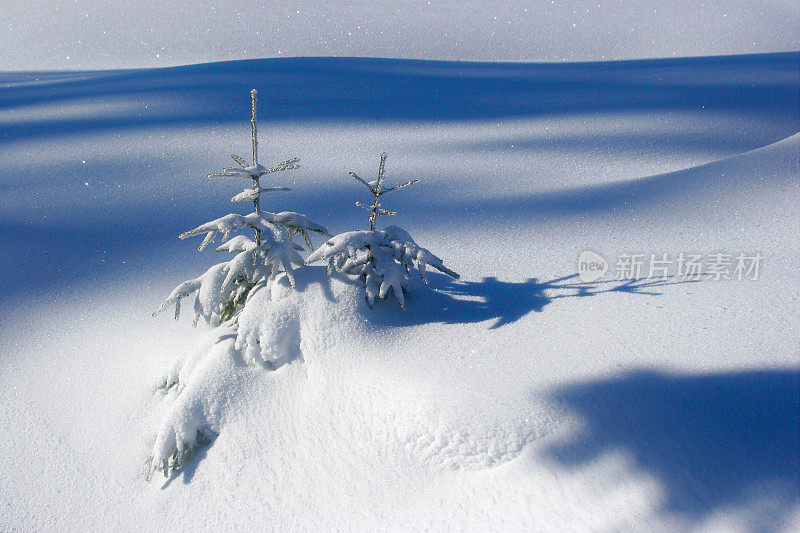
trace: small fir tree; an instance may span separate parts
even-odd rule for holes
[[[416,269],[423,281],[427,283],[426,264],[456,279],[458,274],[444,266],[443,261],[428,250],[417,245],[407,231],[397,226],[390,226],[381,230],[375,228],[377,216],[397,214],[382,208],[380,198],[385,194],[419,182],[416,179],[388,189],[383,186],[386,153],[381,154],[377,180],[367,182],[351,171],[350,175],[373,195],[373,205],[355,203],[369,212],[370,230],[341,233],[333,237],[307,258],[307,264],[319,261],[328,261],[328,274],[337,271],[359,280],[365,287],[367,304],[372,308],[376,298],[383,299],[391,292],[401,308],[405,308],[405,297],[412,270]]]
[[[251,130],[253,162],[248,164],[239,156],[231,155],[240,167],[225,168],[222,172],[209,174],[208,178],[223,177],[236,177],[251,180],[252,186],[230,199],[234,202],[247,201],[253,202],[253,212],[246,215],[232,213],[179,235],[181,239],[206,234],[198,249],[203,250],[220,234],[222,243],[216,250],[236,254],[231,260],[214,265],[203,274],[176,287],[156,311],[155,315],[174,303],[176,320],[179,316],[181,300],[195,293],[194,310],[194,325],[201,317],[209,324],[219,326],[226,322],[238,332],[237,317],[246,305],[249,297],[262,287],[266,287],[283,272],[294,288],[293,265],[305,265],[299,253],[305,248],[291,239],[296,235],[301,235],[309,251],[313,251],[309,233],[331,236],[324,227],[295,212],[273,213],[261,210],[260,194],[268,192],[289,191],[284,187],[263,187],[259,179],[270,173],[298,168],[299,159],[291,159],[268,168],[259,164],[256,115],[257,91],[251,90]],[[173,371],[161,386],[165,390],[177,388],[177,396],[156,437],[152,454],[148,460],[147,480],[157,471],[162,471],[165,477],[181,469],[186,459],[199,447],[209,442],[215,432],[205,420],[201,402],[192,399],[194,393],[186,393],[186,384],[178,382],[178,371]],[[253,237],[238,235],[229,239],[230,234],[244,228],[253,229]],[[189,380],[202,381],[203,376],[193,371],[187,372]]]
[[[248,201],[253,203],[253,212],[247,215],[231,214],[206,223],[180,235],[181,239],[206,234],[198,249],[203,251],[220,233],[222,243],[216,250],[237,254],[230,260],[213,266],[197,278],[187,281],[176,287],[156,311],[155,315],[174,303],[176,320],[179,316],[182,299],[195,293],[194,309],[196,324],[201,317],[211,325],[233,320],[245,305],[248,297],[261,287],[266,286],[281,273],[285,274],[294,288],[293,265],[305,265],[299,253],[305,249],[291,239],[296,235],[301,235],[309,252],[314,250],[308,234],[313,233],[331,236],[324,227],[295,212],[273,213],[261,210],[260,194],[281,191],[290,191],[287,187],[262,186],[259,179],[270,173],[299,168],[299,158],[290,159],[268,168],[261,165],[258,160],[257,122],[256,118],[257,92],[254,88],[251,92],[251,120],[252,164],[247,164],[244,159],[236,155],[231,156],[240,166],[225,168],[222,172],[209,174],[208,178],[233,177],[251,180],[252,186],[231,198],[232,202]],[[253,239],[239,234],[228,241],[230,234],[244,228],[253,229]]]

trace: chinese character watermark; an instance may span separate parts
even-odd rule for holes
[[[617,280],[624,280],[663,277],[676,277],[691,279],[728,280],[726,279],[757,281],[760,277],[764,258],[760,252],[746,253],[732,253],[718,252],[703,254],[681,252],[677,254],[661,253],[622,253],[618,255],[615,262],[611,263],[598,253],[591,251],[585,251],[580,254],[578,261],[578,274],[582,282],[594,282],[606,277]]]

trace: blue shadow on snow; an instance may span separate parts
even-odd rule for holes
[[[660,483],[666,492],[662,511],[699,521],[715,512],[732,506],[744,511],[745,529],[777,529],[800,502],[800,369],[789,369],[744,371],[695,375],[681,375],[648,370],[630,372],[609,378],[568,385],[554,392],[553,399],[581,417],[585,423],[584,429],[570,439],[549,449],[549,456],[570,467],[587,464],[607,452],[622,452],[633,460],[637,468]]]
[[[382,301],[376,302],[375,309],[365,311],[365,318],[372,324],[379,326],[408,326],[431,323],[459,324],[492,321],[489,329],[496,329],[519,320],[532,312],[542,312],[546,305],[561,299],[582,298],[612,293],[657,296],[662,294],[658,289],[667,286],[701,281],[701,279],[688,279],[668,277],[578,282],[576,273],[547,281],[540,281],[533,277],[521,282],[505,282],[493,277],[487,277],[479,281],[454,280],[442,274],[429,273],[430,286],[424,287],[417,283],[413,294],[406,297],[406,310],[399,309],[392,296],[387,296],[388,302]]]
[[[110,103],[113,107],[96,115],[10,121],[0,124],[0,142],[76,133],[170,126],[203,125],[246,121],[248,109],[241,105],[241,95],[256,87],[266,95],[259,101],[259,114],[266,122],[401,122],[474,120],[622,111],[629,113],[658,110],[731,111],[740,114],[752,110],[770,114],[776,122],[786,123],[782,139],[800,130],[800,95],[797,90],[800,71],[797,52],[732,56],[563,64],[454,62],[367,58],[286,58],[237,61],[142,70],[72,73],[58,77],[44,73],[33,82],[23,74],[0,89],[0,111],[11,109],[24,117],[26,108],[35,105],[79,102]],[[130,106],[113,106],[122,97]]]

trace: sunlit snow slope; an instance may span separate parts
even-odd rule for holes
[[[798,344],[800,53],[561,65],[428,62],[374,59],[285,59],[115,72],[0,74],[0,309],[3,313],[0,360],[0,521],[3,529],[153,530],[233,528],[248,530],[638,530],[797,530],[800,517],[800,354]],[[250,364],[219,333],[150,314],[174,286],[220,259],[176,234],[238,208],[228,200],[242,184],[204,178],[249,150],[249,89],[258,88],[262,161],[302,157],[303,169],[273,176],[293,191],[265,198],[266,209],[301,211],[337,232],[364,228],[368,221],[353,202],[367,200],[347,171],[372,176],[382,151],[388,151],[387,179],[395,183],[418,178],[422,182],[385,199],[393,220],[463,276],[458,283],[433,275],[429,286],[417,285],[404,312],[389,302],[369,310],[358,287],[325,277],[322,266],[298,272],[298,293],[276,290],[275,300],[253,299],[261,312],[248,327],[283,328],[293,360],[273,370]],[[589,249],[614,262],[619,254],[761,253],[764,259],[758,281],[668,278],[629,284],[608,280],[576,286],[577,257]],[[211,418],[219,435],[178,475],[145,483],[145,464],[161,422],[176,411],[176,395],[156,387],[187,360],[188,411]]]

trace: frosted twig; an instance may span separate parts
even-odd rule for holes
[[[256,115],[257,97],[257,89],[252,89],[250,93],[251,97],[251,130],[252,142],[253,164],[254,166],[258,165],[258,152],[257,129]]]
[[[276,165],[272,167],[265,169],[261,175],[279,171],[294,169],[300,168],[299,162],[299,158],[292,158]]]
[[[242,167],[245,168],[248,166],[245,160],[239,156],[235,154],[231,154],[232,159],[236,162]]]
[[[418,183],[420,181],[417,179],[415,179],[398,186],[392,187],[381,192],[381,195],[396,190],[403,188],[412,184]]]
[[[349,175],[353,177],[354,178],[372,193],[376,192],[371,188],[367,182],[358,176],[353,172],[349,172]]]

